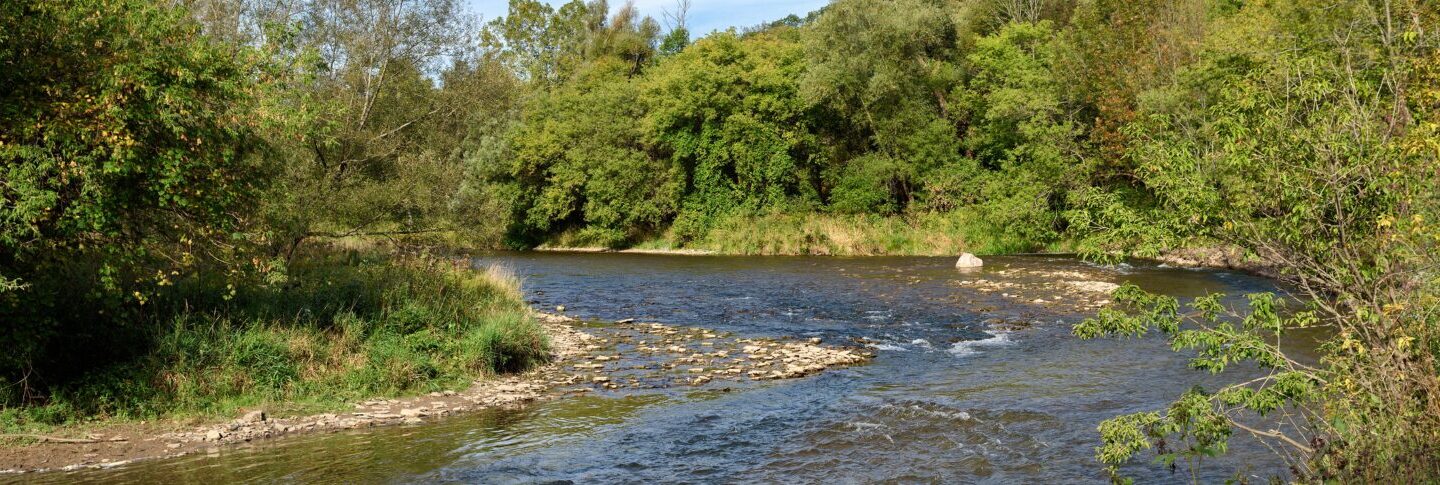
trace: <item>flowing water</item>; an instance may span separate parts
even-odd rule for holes
[[[609,391],[542,402],[520,410],[481,412],[420,426],[294,438],[176,459],[144,462],[115,469],[27,477],[32,480],[127,482],[545,482],[943,482],[1068,483],[1105,481],[1106,475],[1094,459],[1098,422],[1116,414],[1158,409],[1193,385],[1219,386],[1255,369],[1217,377],[1189,370],[1184,356],[1170,352],[1161,338],[1082,341],[1069,335],[1070,326],[1092,312],[1053,302],[1064,296],[1046,295],[1047,305],[1003,292],[978,290],[975,281],[1022,283],[1036,289],[1064,284],[1056,275],[1083,274],[1180,297],[1275,290],[1268,280],[1229,272],[1173,269],[1143,264],[1097,267],[1066,257],[992,257],[980,272],[957,272],[949,258],[710,257],[641,255],[520,253],[477,257],[477,265],[504,264],[524,278],[528,297],[541,310],[563,305],[572,316],[611,320],[625,318],[711,328],[748,336],[820,337],[831,343],[865,342],[877,352],[871,363],[792,380],[745,383],[727,391],[712,387]],[[1282,458],[1252,438],[1236,435],[1227,456],[1206,460],[1195,476],[1208,483],[1239,475],[1257,481],[1287,472]],[[1146,483],[1190,480],[1184,464],[1172,471],[1148,463],[1148,454],[1124,472]]]

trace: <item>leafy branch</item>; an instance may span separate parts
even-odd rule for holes
[[[1200,459],[1225,453],[1234,428],[1263,439],[1272,439],[1309,455],[1315,448],[1276,429],[1263,430],[1242,423],[1236,418],[1245,412],[1265,416],[1287,407],[1301,406],[1318,398],[1325,381],[1321,370],[1288,357],[1281,349],[1281,335],[1288,329],[1315,327],[1319,323],[1313,311],[1298,311],[1286,315],[1286,301],[1271,293],[1249,294],[1246,312],[1224,306],[1218,293],[1194,299],[1183,314],[1177,298],[1148,293],[1133,285],[1124,285],[1113,292],[1117,304],[1074,326],[1072,332],[1083,340],[1104,337],[1138,338],[1157,330],[1167,337],[1173,351],[1194,351],[1190,367],[1217,375],[1236,363],[1251,362],[1268,371],[1267,375],[1210,392],[1200,387],[1190,389],[1163,412],[1145,412],[1119,416],[1099,425],[1102,443],[1097,449],[1097,456],[1117,482],[1129,482],[1117,470],[1141,450],[1155,448],[1158,462],[1173,468],[1180,458],[1188,462],[1193,475]]]

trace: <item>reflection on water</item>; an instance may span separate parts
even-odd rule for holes
[[[506,264],[525,278],[528,297],[541,309],[564,304],[573,315],[603,319],[628,318],[708,327],[749,336],[820,336],[831,342],[864,339],[879,351],[873,363],[804,379],[740,386],[731,392],[701,388],[635,390],[550,401],[516,411],[491,411],[420,426],[291,439],[254,447],[106,470],[26,477],[43,481],[161,482],[165,481],[484,482],[752,481],[1097,482],[1106,478],[1093,460],[1097,422],[1117,414],[1155,409],[1193,385],[1218,386],[1236,377],[1214,377],[1186,370],[1184,356],[1172,354],[1156,336],[1126,341],[1080,341],[1068,335],[1069,325],[1086,316],[1057,306],[1035,305],[955,284],[960,279],[994,278],[1007,268],[1083,271],[1185,298],[1220,291],[1235,294],[1273,289],[1265,280],[1232,273],[1170,269],[1152,266],[1096,267],[1063,257],[995,257],[981,273],[958,274],[947,258],[698,257],[573,254],[503,254],[479,258],[478,264]],[[1224,479],[1235,469],[1260,478],[1285,473],[1282,461],[1248,437],[1236,437],[1229,456],[1216,459],[1200,473],[1207,482]],[[1145,481],[1183,481],[1186,477],[1145,464],[1127,471]],[[987,321],[1026,322],[1023,328],[996,332]]]

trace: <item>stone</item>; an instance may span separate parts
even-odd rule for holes
[[[266,421],[267,417],[266,413],[262,410],[256,410],[244,414],[238,421],[242,423],[257,423]]]
[[[559,305],[557,306],[556,307],[556,311],[559,312],[564,312],[566,308],[564,305]]]
[[[1100,281],[1066,281],[1071,286],[1082,291],[1098,293],[1109,293],[1119,288],[1118,284]]]
[[[218,430],[212,430],[205,435],[205,441],[218,441],[224,438],[224,433]]]
[[[422,411],[420,409],[408,408],[400,410],[400,415],[403,417],[417,417],[422,415]]]
[[[605,383],[610,381],[610,378],[606,376],[597,376],[592,379],[593,382],[598,383]]]
[[[959,269],[978,268],[983,266],[983,260],[970,253],[963,253],[956,262],[955,267]]]

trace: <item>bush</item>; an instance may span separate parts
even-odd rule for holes
[[[448,269],[433,261],[329,256],[313,258],[294,267],[285,286],[254,285],[229,294],[205,281],[186,281],[160,301],[147,326],[149,346],[134,349],[129,358],[90,365],[95,370],[83,377],[52,383],[43,399],[24,400],[7,394],[0,425],[9,428],[59,424],[90,417],[153,418],[174,415],[231,413],[237,408],[262,404],[309,403],[323,408],[376,395],[398,395],[462,386],[477,376],[523,371],[548,360],[547,337],[525,308],[516,277],[498,268],[483,272]]]

